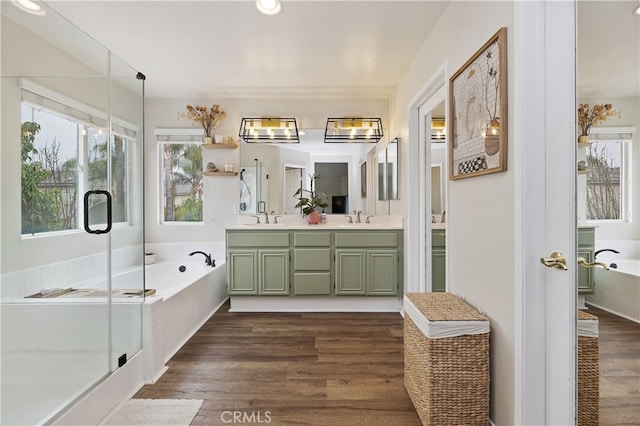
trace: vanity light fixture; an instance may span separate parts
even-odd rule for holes
[[[444,118],[431,118],[431,141],[437,143],[441,142],[445,142],[446,134],[446,124]]]
[[[351,117],[328,118],[325,130],[324,143],[376,143],[382,138],[383,134],[381,119],[372,117],[362,117],[355,116]]]
[[[46,14],[46,11],[37,3],[33,1],[27,0],[10,0],[14,5],[23,11],[33,15],[41,16]]]
[[[299,143],[299,135],[296,118],[285,118],[270,116],[268,117],[242,118],[241,124],[238,136],[248,143]]]
[[[257,9],[262,13],[268,15],[274,15],[280,12],[281,8],[280,0],[257,0],[256,5]]]

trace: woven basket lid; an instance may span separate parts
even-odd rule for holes
[[[405,295],[425,317],[428,321],[488,321],[487,317],[460,298],[450,293],[442,293],[407,293]]]

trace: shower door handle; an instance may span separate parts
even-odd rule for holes
[[[108,191],[102,190],[89,190],[84,195],[84,228],[87,233],[94,234],[102,234],[109,233],[112,227],[112,199],[111,195]],[[102,195],[106,196],[106,207],[107,219],[106,228],[102,229],[91,229],[89,222],[89,200],[92,195]]]

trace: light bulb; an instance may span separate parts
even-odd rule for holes
[[[261,13],[269,15],[274,15],[280,12],[281,8],[281,4],[280,4],[279,0],[256,0],[256,6]]]

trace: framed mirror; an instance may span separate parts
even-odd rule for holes
[[[399,139],[395,137],[389,144],[386,149],[386,171],[387,181],[386,185],[387,197],[388,200],[395,200],[399,199],[399,180],[398,182],[399,174]]]

